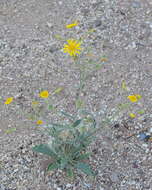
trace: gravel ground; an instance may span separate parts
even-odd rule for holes
[[[152,161],[151,157],[152,145],[152,141],[145,142],[138,137],[139,133],[145,130],[151,136],[152,120],[152,62],[152,1],[148,0],[71,0],[4,0],[0,0],[0,108],[0,190],[143,190],[152,190]],[[83,45],[84,49],[88,46],[92,47],[92,59],[96,62],[98,57],[106,56],[108,60],[97,72],[93,73],[87,82],[83,96],[87,108],[96,114],[100,119],[107,112],[111,115],[118,104],[124,102],[129,94],[141,94],[142,98],[137,106],[137,109],[144,109],[145,113],[136,118],[125,123],[119,118],[114,126],[105,126],[97,136],[96,141],[88,148],[95,153],[90,158],[90,163],[98,175],[94,179],[78,173],[75,181],[69,181],[64,178],[64,174],[60,171],[49,173],[45,173],[45,168],[48,162],[48,158],[32,152],[31,148],[36,144],[47,141],[47,137],[41,134],[35,125],[35,123],[28,120],[26,114],[31,112],[30,105],[32,101],[38,99],[37,96],[40,90],[45,89],[51,92],[60,86],[64,89],[61,94],[53,98],[54,103],[58,105],[58,107],[67,111],[74,112],[75,89],[75,81],[79,78],[71,60],[61,52],[62,43],[56,39],[58,35],[67,40],[72,34],[77,39],[90,29],[94,29],[94,31],[88,35]],[[80,23],[76,28],[69,31],[64,26],[72,22],[77,19]],[[15,97],[15,102],[8,106],[4,106],[3,102],[5,98],[11,96]],[[123,94],[121,86],[123,80],[129,89],[128,94]],[[13,129],[12,133],[7,131]],[[133,107],[133,112],[137,110]],[[124,120],[128,117],[125,115]]]

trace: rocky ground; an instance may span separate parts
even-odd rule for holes
[[[145,130],[146,134],[151,135],[152,129],[152,62],[152,1],[148,0],[54,0],[0,0],[0,108],[0,190],[147,190],[152,190],[152,160],[151,156],[152,146],[152,140],[143,141],[138,135]],[[114,125],[104,127],[93,143],[90,148],[94,153],[90,158],[90,163],[98,175],[93,179],[78,172],[75,181],[68,181],[61,171],[50,173],[45,173],[45,167],[47,164],[48,158],[32,152],[31,148],[36,144],[47,141],[47,137],[39,132],[34,121],[28,120],[27,115],[31,112],[30,105],[33,100],[38,100],[38,93],[43,89],[53,92],[56,88],[61,87],[64,89],[62,93],[53,98],[54,104],[59,104],[58,107],[67,111],[74,112],[75,87],[78,75],[73,65],[72,60],[61,51],[63,42],[71,36],[78,38],[92,29],[95,29],[87,35],[83,44],[84,52],[86,47],[91,47],[92,56],[94,61],[101,61],[100,57],[106,56],[107,62],[97,71],[92,74],[87,82],[83,96],[87,108],[98,115],[99,119],[106,113],[111,114],[118,104],[126,101],[128,95],[133,94],[140,94],[142,97],[138,105],[133,107],[131,111],[135,112],[140,108],[144,109],[144,114],[137,114],[138,117],[124,124],[125,123],[116,120]],[[75,28],[69,31],[65,26],[77,19],[80,24]],[[12,96],[16,100],[7,106],[3,103],[6,98]],[[122,87],[123,80],[126,84],[128,89],[124,94]],[[62,37],[64,40],[57,40]]]

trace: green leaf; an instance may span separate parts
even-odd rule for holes
[[[55,34],[54,37],[58,40],[63,40],[63,39],[59,34]]]
[[[92,60],[88,60],[88,62],[86,63],[96,65],[97,63]]]
[[[93,114],[89,112],[86,110],[81,110],[81,113],[85,115],[89,115],[91,118],[89,119],[92,119],[93,126],[96,127],[96,120]]]
[[[145,110],[140,110],[139,109],[138,114],[144,114],[145,112]]]
[[[16,131],[16,128],[11,128],[7,130],[4,132],[7,134],[13,133],[12,132]]]
[[[68,162],[68,160],[64,158],[61,158],[60,168],[63,169],[65,168]]]
[[[72,126],[72,127],[76,127],[81,123],[82,119],[78,119],[80,120],[75,121]]]
[[[50,148],[47,144],[39,144],[41,145],[37,145],[31,149],[33,150],[33,151],[45,154],[52,157],[56,158],[57,156]]]
[[[67,169],[66,170],[67,175],[69,178],[73,178],[74,177],[74,173],[72,169],[73,168],[69,168]]]
[[[79,109],[83,107],[84,106],[84,102],[82,100],[78,99],[77,101],[76,99],[75,105],[76,103],[76,108]]]
[[[48,109],[51,110],[55,109],[54,108],[53,105],[48,105]]]
[[[59,166],[58,162],[56,162],[49,164],[49,165],[47,169],[47,171],[51,171],[52,170],[60,168],[59,167]]]
[[[121,86],[123,90],[127,90],[126,82],[123,80]]]
[[[102,65],[100,64],[96,64],[95,67],[97,69],[101,69]]]
[[[119,109],[120,109],[123,110],[121,109],[126,109],[131,105],[128,103],[124,103],[126,104],[120,104],[118,105]]]
[[[63,87],[61,87],[57,88],[54,92],[54,94],[59,94],[63,89]]]
[[[97,32],[96,31],[96,30],[92,28],[93,29],[89,29],[88,32],[89,33]]]
[[[80,170],[86,174],[89,175],[94,175],[94,173],[88,164],[82,162],[78,162],[80,163],[76,164],[76,168]]]
[[[31,120],[36,120],[37,116],[36,118],[36,115],[32,114],[28,114],[28,119]]]
[[[84,153],[86,154],[82,154],[76,159],[81,160],[88,159],[91,154],[92,153]]]
[[[62,114],[67,117],[73,120],[74,119],[76,118],[74,117],[68,113],[67,112],[61,111],[61,115]]]
[[[66,126],[67,125],[63,125],[58,123],[51,123],[47,126],[50,127],[50,125],[52,129],[52,125],[56,131],[58,126],[58,128],[65,128]]]

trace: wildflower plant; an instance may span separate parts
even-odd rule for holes
[[[93,171],[88,163],[88,159],[91,153],[87,152],[87,148],[90,144],[94,138],[94,135],[97,129],[97,125],[96,120],[93,114],[89,112],[82,108],[83,102],[80,98],[80,95],[84,87],[87,77],[87,65],[82,64],[79,56],[82,52],[82,40],[78,39],[78,40],[72,38],[67,40],[64,44],[62,49],[64,53],[71,57],[79,73],[80,78],[77,90],[76,101],[75,100],[76,109],[76,113],[73,115],[64,111],[56,110],[56,114],[60,113],[60,115],[64,116],[65,120],[58,122],[51,122],[43,125],[43,121],[40,119],[37,120],[37,125],[42,125],[45,131],[49,137],[48,143],[44,144],[37,145],[32,149],[35,151],[49,156],[52,158],[52,162],[48,166],[48,171],[56,169],[60,169],[66,172],[67,176],[72,177],[74,176],[74,171],[77,170],[84,172],[85,174],[95,176]],[[42,91],[38,96],[43,99],[51,98],[50,93],[46,91]],[[66,26],[67,29],[70,29],[78,25],[78,21],[74,23]],[[62,88],[59,88],[54,92],[59,94]],[[55,109],[53,105],[52,104],[52,108]]]
[[[85,104],[81,96],[88,78],[89,78],[91,74],[101,68],[102,64],[107,62],[108,60],[106,56],[99,57],[98,61],[94,61],[90,46],[86,47],[86,51],[84,52],[83,42],[86,36],[95,31],[94,30],[86,33],[85,35],[78,39],[71,38],[65,41],[64,41],[62,37],[58,36],[56,38],[64,43],[62,47],[63,52],[69,56],[73,61],[74,65],[79,73],[79,79],[77,87],[76,98],[75,100],[76,112],[75,114],[68,113],[64,111],[58,110],[51,103],[49,106],[49,100],[48,103],[49,108],[51,105],[51,110],[55,110],[55,113],[64,116],[65,121],[64,119],[59,122],[49,122],[48,124],[44,124],[42,120],[38,117],[37,125],[42,126],[45,131],[49,137],[48,143],[44,144],[37,145],[32,149],[36,152],[42,153],[51,157],[52,161],[48,166],[48,171],[56,169],[60,169],[66,172],[67,176],[73,177],[76,169],[85,173],[85,174],[94,176],[95,174],[88,163],[88,159],[91,153],[86,151],[91,142],[94,140],[96,132],[102,128],[98,126],[95,115],[85,109]],[[53,94],[46,91],[42,91],[38,96],[44,100],[50,99]],[[78,21],[68,25],[65,28],[69,29],[73,28],[78,25]],[[109,119],[107,118],[102,121],[102,126],[109,123]],[[62,87],[55,90],[54,94],[62,92]],[[40,117],[40,113],[36,115]]]

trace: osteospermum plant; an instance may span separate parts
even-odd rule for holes
[[[37,120],[37,125],[42,126],[45,130],[49,137],[48,143],[44,144],[37,145],[32,149],[35,151],[49,156],[52,158],[52,162],[48,166],[48,171],[56,169],[61,169],[66,172],[67,176],[72,177],[74,176],[75,170],[78,170],[85,173],[85,174],[94,176],[94,173],[87,161],[91,153],[87,152],[87,148],[90,144],[94,138],[94,134],[97,128],[96,124],[96,120],[93,114],[89,112],[84,109],[80,109],[81,105],[82,105],[82,101],[79,96],[84,86],[84,70],[79,59],[79,56],[82,51],[82,45],[81,41],[71,38],[66,41],[62,48],[63,52],[72,57],[74,61],[80,70],[80,79],[78,83],[78,90],[76,98],[76,114],[73,115],[64,111],[58,111],[66,119],[59,122],[50,122],[44,125],[42,120],[40,119]],[[39,95],[40,98],[45,99],[50,98],[48,91],[42,91]],[[78,22],[74,22],[74,23],[67,25],[66,28],[69,29],[73,28],[78,25]],[[60,89],[56,90],[60,92]]]

